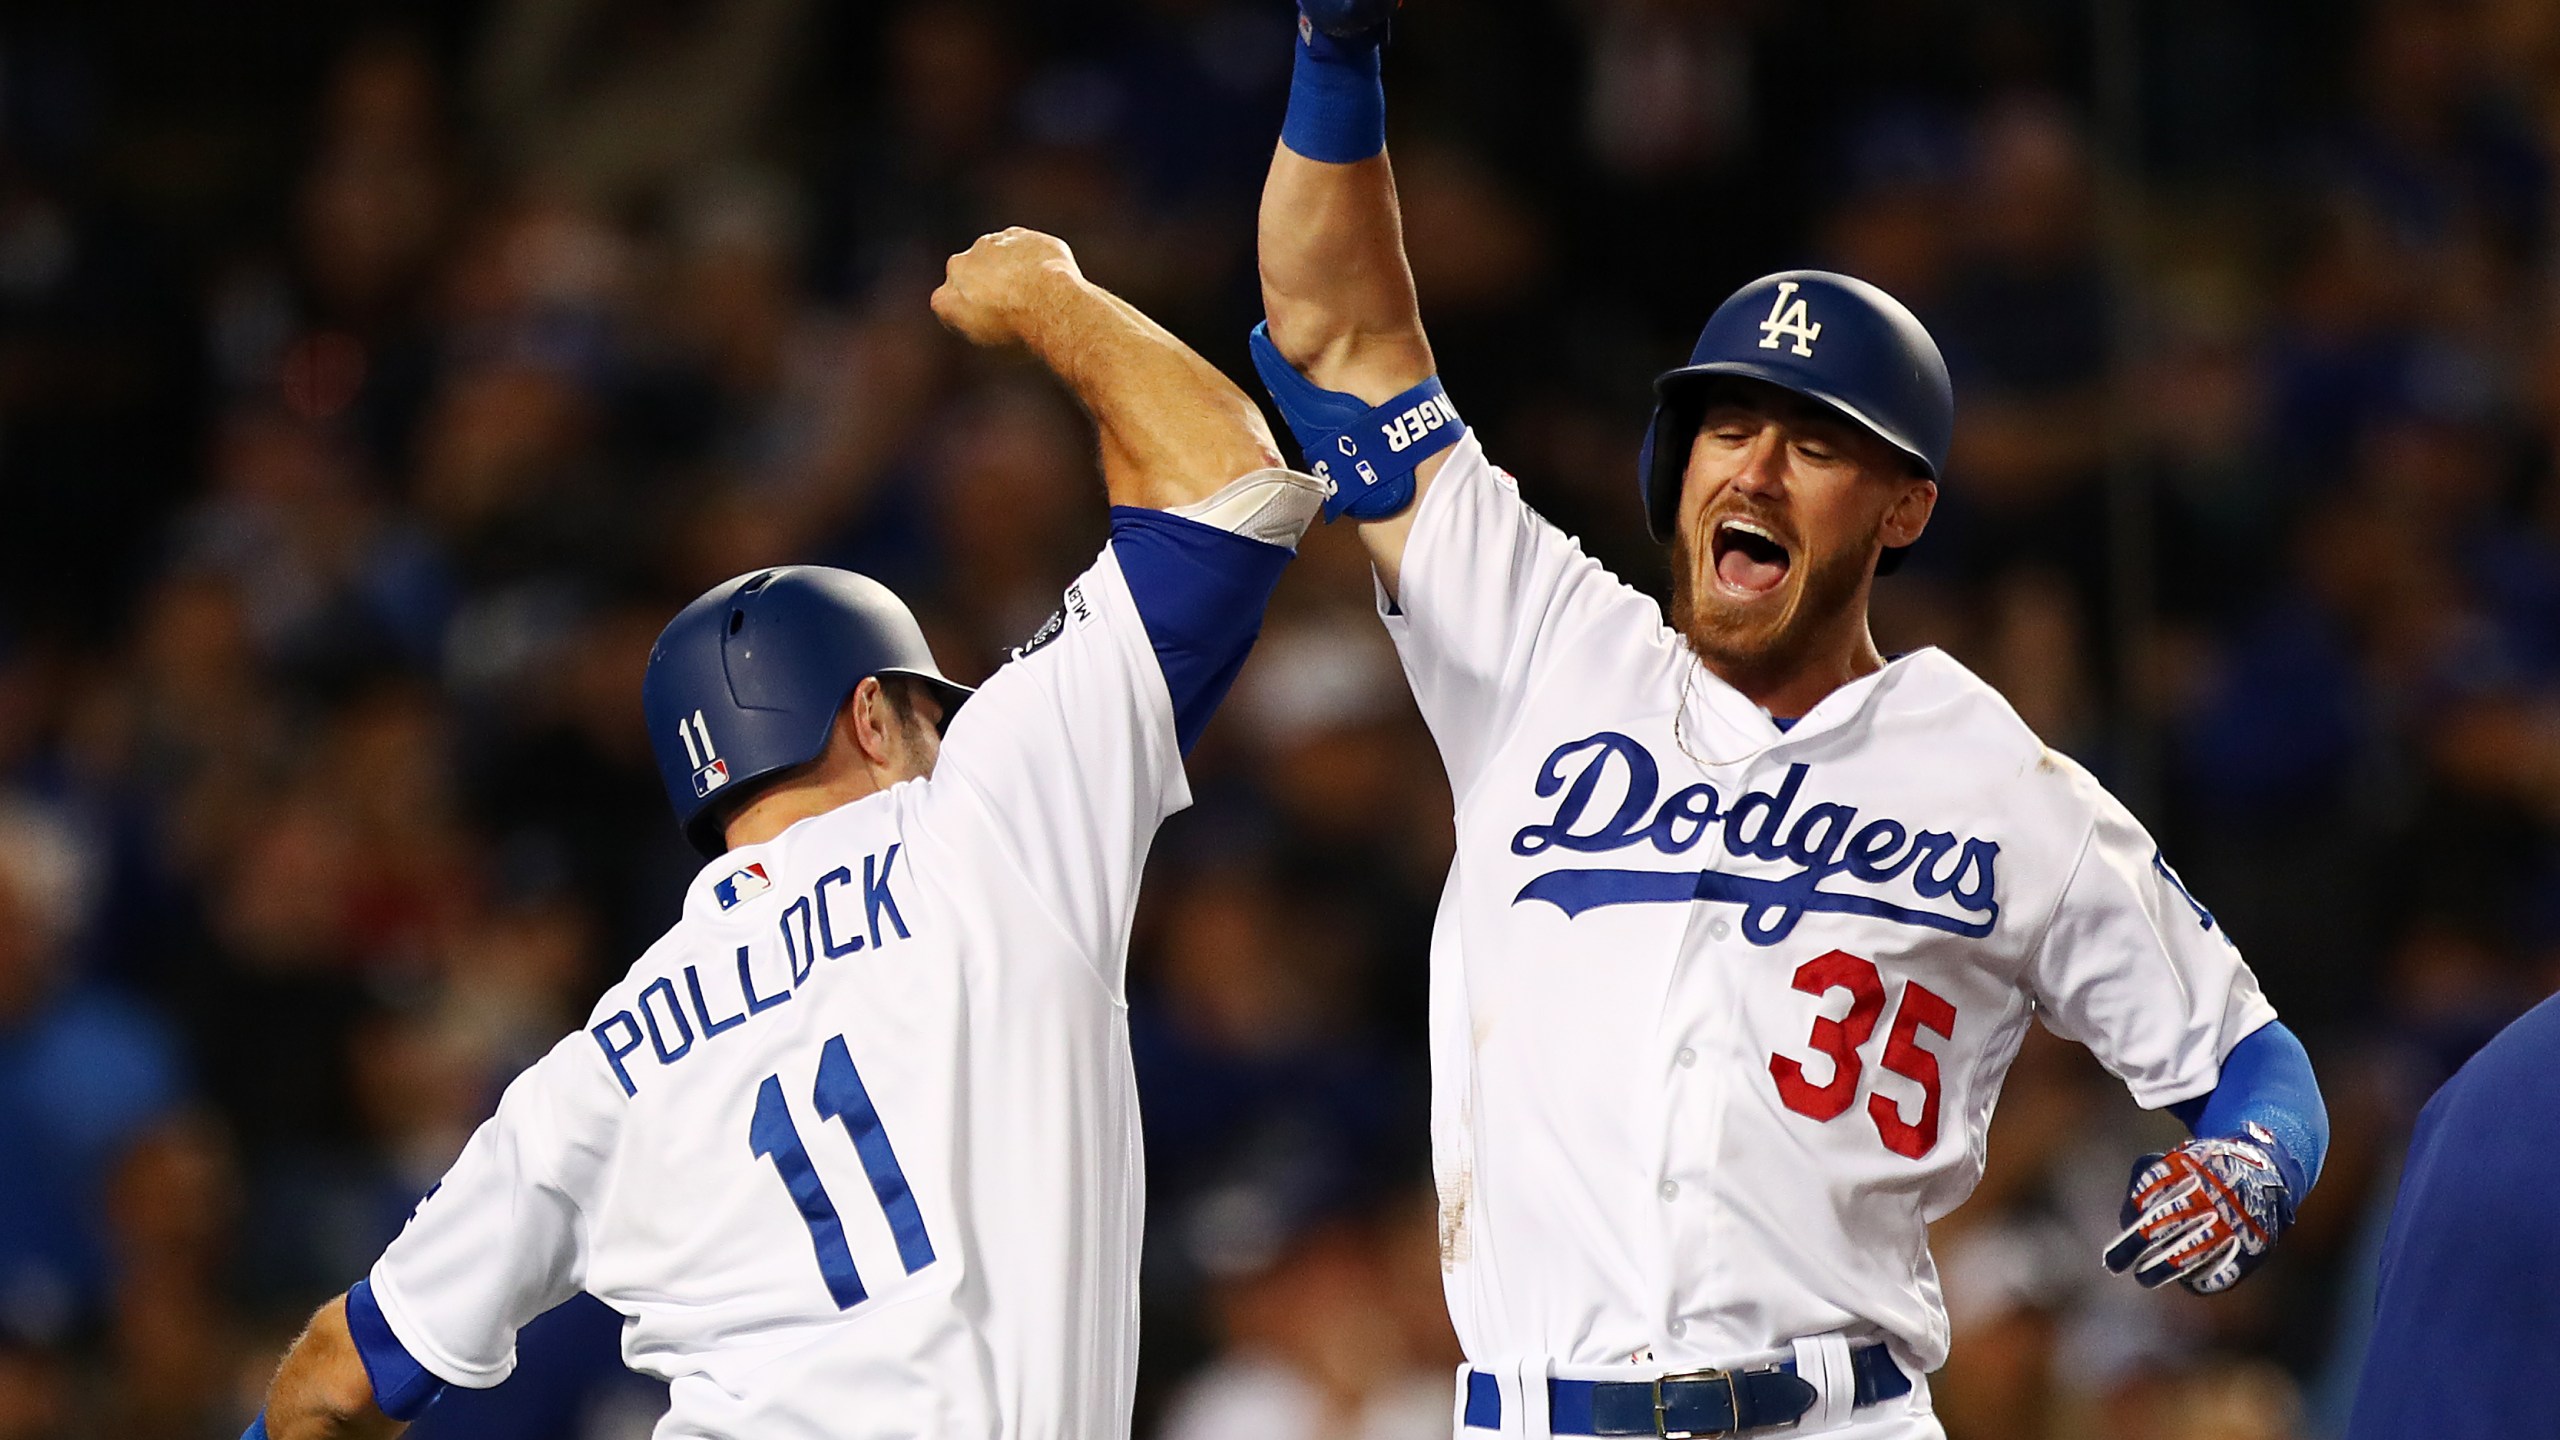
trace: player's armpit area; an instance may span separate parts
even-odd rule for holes
[[[323,1305],[286,1355],[271,1386],[261,1421],[264,1435],[272,1440],[367,1440],[398,1435],[407,1424],[384,1413],[348,1320],[348,1297],[340,1297]],[[255,1425],[249,1435],[262,1434]]]

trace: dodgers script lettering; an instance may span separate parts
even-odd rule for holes
[[[1521,857],[1564,851],[1592,855],[1646,846],[1666,856],[1686,853],[1713,831],[1731,860],[1792,867],[1792,873],[1769,875],[1752,869],[1662,870],[1565,868],[1541,873],[1522,888],[1513,903],[1546,900],[1569,917],[1610,904],[1715,901],[1743,906],[1742,933],[1754,945],[1783,942],[1808,911],[1853,914],[1975,938],[1988,935],[1997,919],[1996,843],[1880,817],[1861,823],[1859,807],[1830,801],[1800,805],[1811,766],[1792,765],[1775,791],[1749,790],[1727,802],[1714,786],[1699,782],[1660,797],[1660,767],[1646,747],[1625,734],[1605,731],[1556,747],[1536,775],[1535,794],[1558,799],[1551,819],[1520,828],[1510,846]],[[1909,892],[1913,906],[1860,890],[1823,887],[1833,877]],[[1606,784],[1624,791],[1612,813],[1593,813]]]

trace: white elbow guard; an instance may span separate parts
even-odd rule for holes
[[[1245,474],[1204,499],[1169,509],[1170,513],[1247,538],[1293,550],[1322,507],[1330,487],[1312,476],[1280,468],[1269,468]]]

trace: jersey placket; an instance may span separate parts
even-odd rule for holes
[[[1711,1158],[1720,1144],[1729,1084],[1721,1058],[1731,1045],[1715,1014],[1721,997],[1713,947],[1705,937],[1713,922],[1713,905],[1692,900],[1670,965],[1662,1010],[1653,1041],[1655,1073],[1662,1075],[1653,1194],[1645,1201],[1658,1215],[1651,1232],[1660,1238],[1656,1287],[1649,1296],[1661,1312],[1645,1316],[1648,1329],[1675,1344],[1684,1340],[1701,1304],[1726,1279]]]
[[[1719,1323],[1745,1278],[1732,1252],[1733,1230],[1725,1186],[1765,1182],[1765,1177],[1726,1174],[1714,1159],[1722,1153],[1730,1113],[1752,1075],[1741,1012],[1747,955],[1729,906],[1720,901],[1692,900],[1667,987],[1660,1047],[1668,1077],[1656,1202],[1662,1213],[1664,1314],[1652,1320],[1678,1351],[1717,1357],[1739,1343]],[[1728,796],[1743,793],[1771,769],[1766,750],[1725,766],[1697,765],[1696,775]],[[1694,857],[1702,868],[1726,868],[1740,863],[1726,850],[1722,826],[1709,826]]]

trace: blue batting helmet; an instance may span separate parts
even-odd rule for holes
[[[1685,469],[1701,418],[1706,381],[1727,375],[1765,382],[1823,403],[1889,442],[1932,478],[1941,478],[1953,432],[1953,393],[1944,359],[1930,334],[1908,308],[1874,285],[1844,274],[1798,269],[1761,277],[1735,292],[1711,315],[1686,366],[1667,371],[1654,382],[1658,400],[1640,459],[1640,487],[1653,537],[1667,541],[1673,534]],[[1879,569],[1890,569],[1901,553],[1888,550]]]
[[[683,834],[707,858],[726,849],[719,822],[729,799],[760,778],[815,760],[824,750],[837,713],[863,678],[905,674],[927,683],[949,712],[973,692],[941,675],[914,614],[886,586],[853,572],[822,566],[789,566],[756,571],[717,585],[679,612],[655,641],[643,682],[643,711],[663,781]]]

